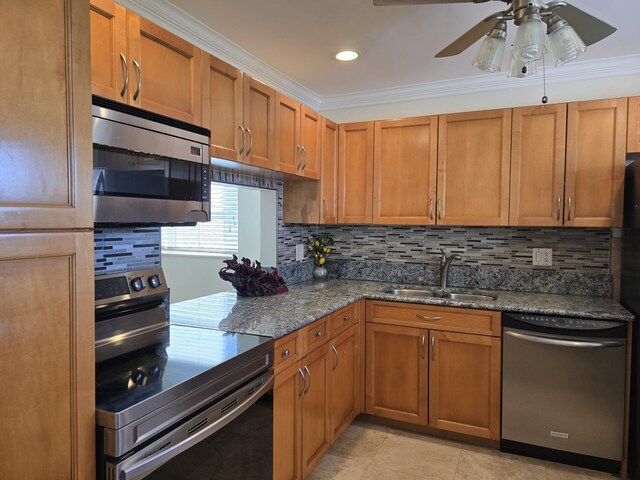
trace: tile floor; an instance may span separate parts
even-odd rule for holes
[[[406,432],[357,420],[342,435],[309,476],[308,480],[595,480],[612,480],[618,477],[598,472],[503,453],[494,450]]]

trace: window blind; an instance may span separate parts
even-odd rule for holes
[[[238,190],[237,186],[215,183],[211,182],[211,218],[209,222],[199,223],[195,226],[165,227],[161,228],[161,243],[163,252],[194,253],[204,253],[228,256],[238,253]]]

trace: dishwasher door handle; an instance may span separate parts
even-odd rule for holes
[[[512,337],[526,341],[550,345],[577,348],[607,348],[624,347],[626,343],[619,341],[595,341],[573,340],[566,340],[555,337],[551,337],[527,334],[511,331],[506,331],[505,334]]]

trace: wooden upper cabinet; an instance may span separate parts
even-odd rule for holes
[[[628,101],[628,120],[627,151],[629,153],[640,153],[640,97],[631,97]]]
[[[203,93],[202,110],[202,125],[211,131],[211,143],[210,156],[233,161],[241,161],[241,150],[243,143],[243,137],[241,128],[243,124],[243,73],[238,69],[208,54],[204,54],[203,63],[202,89]]]
[[[305,177],[316,179],[320,179],[320,172],[322,145],[322,124],[320,115],[308,107],[301,105],[301,113],[300,142],[302,149],[302,165],[301,169],[302,173]]]
[[[372,223],[373,146],[374,122],[360,122],[358,123],[344,124],[339,126],[339,147],[338,200],[338,223]]]
[[[437,166],[437,116],[375,122],[375,145],[373,175],[373,224],[406,224],[435,225]]]
[[[565,201],[564,213],[566,226],[617,227],[622,225],[624,175],[627,114],[627,99],[611,99],[583,102],[570,103],[568,108]]]
[[[251,165],[275,170],[275,109],[276,95],[275,90],[261,83],[246,74],[244,80],[244,127],[246,131],[246,141],[244,147],[245,162]]]
[[[139,105],[143,108],[180,120],[195,124],[201,124],[202,97],[201,92],[201,73],[202,51],[193,45],[147,20],[128,11],[129,49],[134,72],[130,89],[131,94],[130,103],[137,104],[139,95]]]
[[[430,331],[429,404],[429,425],[436,428],[494,440],[500,439],[500,354],[501,346],[499,338],[447,332]]]
[[[558,104],[532,107],[514,108],[512,122],[511,169],[510,208],[510,225],[527,226],[562,226],[563,220],[565,160],[566,116],[567,104]]]
[[[275,113],[276,129],[276,134],[275,153],[277,161],[277,169],[281,172],[297,175],[302,165],[302,153],[300,135],[300,103],[293,100],[277,91],[276,96],[276,109]]]
[[[438,167],[438,197],[436,207],[438,225],[507,225],[509,218],[509,185],[510,161],[511,109],[496,110],[443,115],[439,116]]]
[[[90,7],[90,35],[91,57],[91,71],[92,93],[113,100],[126,102],[128,97],[128,90],[125,84],[128,77],[127,38],[127,13],[126,9],[110,0],[91,0]]]
[[[333,224],[337,223],[338,215],[337,190],[338,164],[338,125],[326,118],[322,117],[322,140],[321,166],[322,164],[321,179],[320,222],[324,224]]]
[[[3,69],[2,98],[0,105],[0,217],[0,229],[56,229],[93,227],[92,196],[92,166],[89,19],[87,4],[70,0],[40,0],[27,2],[10,2],[5,5],[0,20],[0,28],[3,33],[0,42],[0,55],[6,65],[12,67]]]

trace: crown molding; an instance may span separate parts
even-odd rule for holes
[[[539,86],[543,80],[540,70],[537,75],[521,79],[515,78],[507,78],[504,72],[402,86],[371,90],[350,94],[323,96],[320,109],[321,112],[423,100],[459,95],[487,92],[502,92],[509,89],[513,90],[528,86]],[[550,84],[571,82],[631,75],[640,75],[640,54],[593,60],[586,60],[557,67],[548,67],[546,73],[546,82]]]
[[[269,65],[187,13],[165,0],[117,0],[121,5],[133,11],[224,61],[240,69],[260,81],[316,110],[320,108],[322,98],[318,94],[297,82],[278,70]]]

